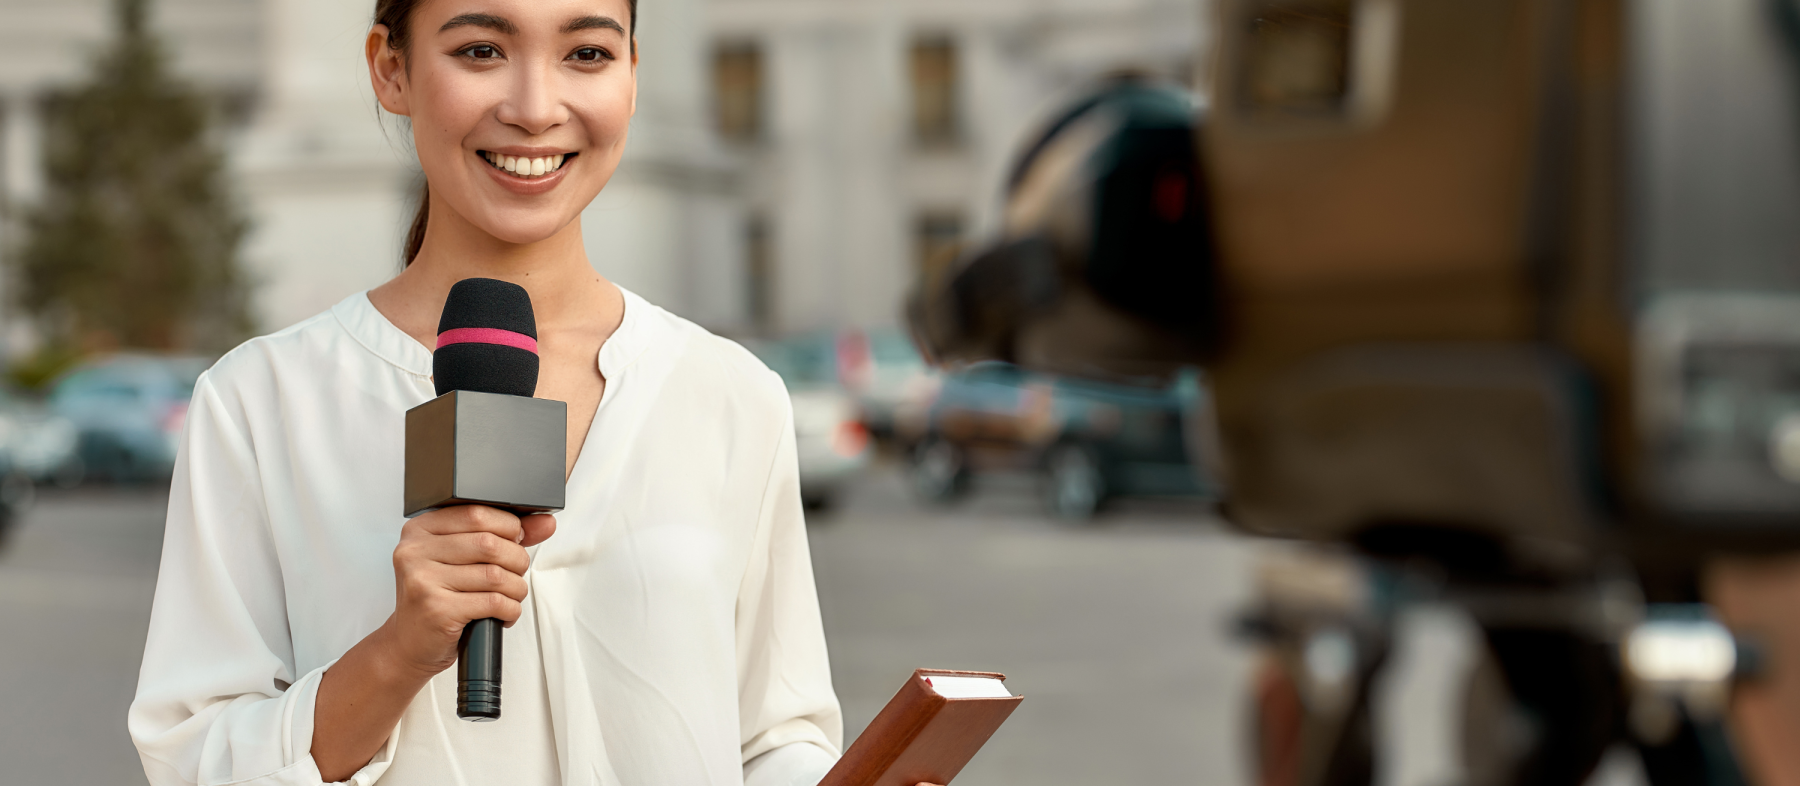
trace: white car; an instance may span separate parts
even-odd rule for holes
[[[840,385],[834,343],[827,337],[809,336],[774,342],[746,342],[746,346],[782,377],[791,396],[803,504],[812,509],[828,507],[847,481],[863,473],[873,459],[874,446],[857,400]]]
[[[38,485],[49,481],[65,487],[79,481],[82,467],[76,454],[77,428],[69,421],[51,414],[43,407],[0,389],[0,540],[22,512],[31,506]]]
[[[59,485],[72,485],[80,480],[82,465],[77,455],[78,429],[67,419],[50,414],[44,407],[26,403],[7,394],[0,393],[0,453],[4,454],[6,467],[12,472],[21,474],[36,483],[53,482]]]
[[[806,507],[815,509],[828,507],[845,482],[861,474],[870,463],[873,449],[869,433],[861,421],[859,410],[854,400],[842,391],[816,388],[789,389],[793,405],[802,501]]]

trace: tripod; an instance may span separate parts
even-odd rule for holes
[[[1373,558],[1344,551],[1304,550],[1278,555],[1262,565],[1258,605],[1240,620],[1239,630],[1259,651],[1249,710],[1258,783],[1264,786],[1364,786],[1375,781],[1378,761],[1376,698],[1382,678],[1394,679],[1396,638],[1404,615],[1423,608],[1449,610],[1471,623],[1475,657],[1457,677],[1460,690],[1450,722],[1459,743],[1463,784],[1575,786],[1587,782],[1608,751],[1621,745],[1635,751],[1652,786],[1735,786],[1744,782],[1723,726],[1729,681],[1754,673],[1748,650],[1696,604],[1645,604],[1633,578],[1620,572],[1558,583],[1405,559]]]

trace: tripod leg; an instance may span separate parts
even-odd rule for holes
[[[1253,721],[1258,786],[1369,786],[1374,780],[1373,723],[1369,693],[1372,671],[1352,677],[1347,694],[1333,702],[1320,702],[1316,695],[1308,702],[1297,656],[1292,652],[1273,646],[1264,653],[1255,675]]]
[[[1516,763],[1510,769],[1510,783],[1535,786],[1580,786],[1588,779],[1611,744],[1621,736],[1622,702],[1619,674],[1607,646],[1578,633],[1553,629],[1489,627],[1483,631],[1510,698],[1530,726],[1529,739]]]
[[[1683,713],[1675,732],[1667,739],[1655,745],[1639,740],[1637,748],[1643,760],[1645,774],[1650,786],[1745,786],[1747,782],[1740,770],[1722,723],[1695,723]]]
[[[1265,653],[1258,664],[1253,685],[1253,723],[1258,785],[1263,786],[1301,786],[1301,778],[1306,710],[1297,685],[1288,670],[1278,663],[1275,654]]]

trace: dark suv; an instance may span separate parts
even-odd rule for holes
[[[1069,519],[1087,519],[1110,497],[1125,495],[1203,495],[1217,490],[1195,463],[1190,446],[1197,419],[1204,417],[1205,395],[1196,372],[1183,373],[1172,384],[1114,384],[1036,374],[1006,363],[982,363],[944,377],[934,397],[916,407],[921,416],[899,427],[910,444],[911,482],[917,494],[931,501],[947,501],[960,496],[976,473],[999,470],[1034,470],[1042,474],[1046,504],[1054,515]]]

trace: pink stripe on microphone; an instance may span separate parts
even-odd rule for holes
[[[482,343],[509,346],[525,350],[536,354],[538,350],[536,339],[521,333],[496,328],[459,328],[439,333],[437,348],[441,349],[450,345],[466,343]]]

